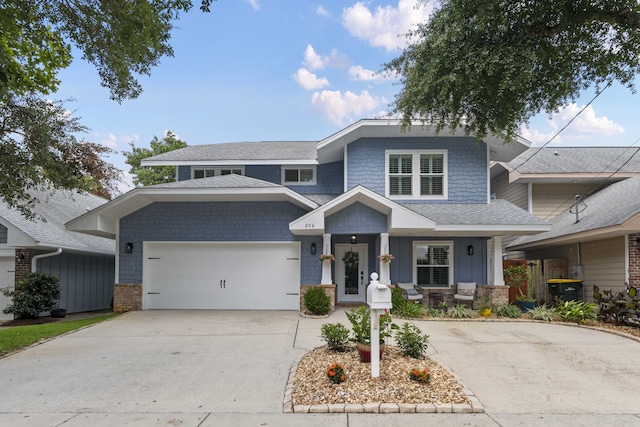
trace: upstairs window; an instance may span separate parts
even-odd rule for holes
[[[231,174],[244,175],[244,170],[240,167],[193,167],[192,170],[192,178],[196,179],[199,178],[203,178],[217,176],[227,175]]]
[[[312,185],[316,183],[316,167],[311,167],[298,168],[282,167],[282,185]]]
[[[442,199],[447,198],[447,151],[400,151],[388,151],[386,158],[387,167],[386,182],[386,196],[392,198],[409,198]]]

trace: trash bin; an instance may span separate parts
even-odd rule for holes
[[[565,301],[578,300],[582,300],[582,289],[583,283],[581,280],[569,279],[549,279],[547,282],[550,296],[551,294],[553,301],[557,297]]]

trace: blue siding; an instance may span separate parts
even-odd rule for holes
[[[343,180],[344,171],[343,162],[341,161],[327,164],[318,165],[316,172],[317,174],[316,185],[305,185],[287,186],[300,194],[342,194],[344,189]]]
[[[300,284],[320,284],[322,276],[322,266],[319,257],[322,253],[322,248],[323,240],[321,236],[303,236],[301,239],[301,275]],[[316,244],[316,254],[311,255],[310,251],[312,242]]]
[[[245,167],[245,176],[265,181],[274,183],[280,185],[281,183],[281,165],[249,165]]]
[[[98,310],[110,308],[113,295],[113,287],[115,279],[115,256],[84,255],[67,253],[63,252],[59,255],[42,258],[37,261],[37,271],[55,275],[60,278],[61,292],[59,307],[67,309],[68,313]]]
[[[142,283],[142,241],[299,241],[289,230],[289,222],[307,213],[301,208],[286,202],[190,202],[184,203],[172,202],[170,203],[154,203],[120,219],[120,234],[122,238],[120,242],[120,283]],[[127,242],[133,243],[133,253],[125,253],[124,247]]]
[[[390,237],[390,252],[394,255],[395,259],[391,264],[391,279],[392,283],[413,281],[413,242],[433,240],[442,241],[453,241],[454,279],[454,283],[461,282],[475,282],[479,285],[483,285],[487,284],[488,273],[487,268],[488,257],[487,250],[486,239],[482,238],[448,238],[444,237],[432,238],[425,236],[423,237]],[[467,254],[467,248],[470,244],[474,246],[474,255],[471,256]]]
[[[191,166],[178,166],[177,179],[178,181],[182,181],[191,179]]]
[[[387,216],[360,203],[353,203],[353,204],[325,218],[325,232],[333,234],[363,234],[382,233],[387,231]]]
[[[428,203],[487,203],[487,157],[486,144],[482,142],[477,143],[474,138],[456,137],[447,137],[439,138],[432,138],[364,138],[353,142],[348,146],[347,169],[347,184],[348,190],[360,184],[381,195],[385,196],[385,149],[409,150],[444,149],[448,150],[448,200],[429,200]],[[421,200],[416,203],[425,203]]]

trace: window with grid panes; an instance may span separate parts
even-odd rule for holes
[[[452,252],[452,243],[448,242],[414,242],[414,272],[416,280],[416,285],[424,287],[448,287],[452,282],[452,276],[453,268],[451,256]]]
[[[244,174],[242,168],[229,168],[225,167],[221,168],[217,167],[215,168],[192,168],[193,177],[194,179],[201,178],[216,176],[226,175],[233,174],[242,175]]]
[[[394,198],[436,198],[441,199],[447,196],[447,151],[416,151],[400,150],[387,152],[387,196]]]
[[[283,184],[295,185],[296,184],[315,184],[315,168],[283,168],[282,171],[283,180]]]

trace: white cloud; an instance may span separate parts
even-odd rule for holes
[[[315,11],[317,15],[324,16],[329,16],[329,12],[321,5],[318,5]]]
[[[101,145],[103,145],[112,149],[118,149],[118,143],[117,139],[115,135],[111,133],[107,133],[109,134],[104,135],[101,140]]]
[[[330,66],[333,67],[346,67],[348,63],[348,60],[345,55],[339,54],[336,49],[333,49],[329,55],[318,55],[310,43],[305,50],[303,64],[307,66],[311,70],[316,70],[323,69]]]
[[[377,109],[384,100],[371,95],[365,90],[360,93],[359,95],[349,91],[344,92],[344,94],[339,91],[327,91],[315,92],[312,96],[311,102],[314,109],[320,112],[323,117],[336,125],[343,126],[346,121],[354,121],[368,114]]]
[[[397,8],[390,6],[378,6],[372,12],[365,3],[359,1],[354,5],[343,10],[342,19],[343,26],[354,36],[367,41],[370,45],[383,47],[388,51],[394,50],[405,47],[407,40],[405,36],[415,24],[427,21],[432,10],[432,6],[422,4],[416,0],[399,0]]]
[[[324,78],[319,78],[313,73],[304,68],[300,68],[296,73],[292,75],[293,79],[302,87],[308,90],[319,89],[329,85],[328,79]]]
[[[369,82],[380,83],[389,79],[390,78],[383,74],[375,72],[371,70],[363,68],[363,67],[358,65],[350,67],[348,71],[349,78],[354,81],[360,81]]]
[[[521,128],[521,135],[536,144],[542,144],[547,142],[561,129],[575,117],[572,123],[555,138],[553,139],[553,143],[559,143],[577,141],[584,141],[594,138],[605,137],[623,133],[625,132],[624,127],[616,123],[605,116],[597,116],[596,112],[592,106],[578,106],[575,102],[563,107],[553,115],[546,122],[550,129],[550,132],[542,132],[536,129]],[[582,113],[578,114],[583,109]]]
[[[256,11],[260,9],[261,7],[258,0],[246,0],[248,4],[250,4],[253,10]]]
[[[100,140],[100,144],[115,150],[119,149],[122,145],[127,145],[132,142],[135,142],[139,140],[139,136],[135,134],[131,136],[124,136],[118,137],[112,133],[109,133],[101,135],[96,133],[93,138]]]

